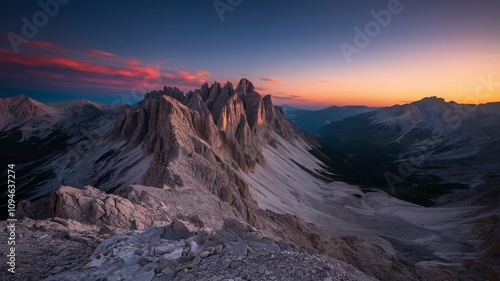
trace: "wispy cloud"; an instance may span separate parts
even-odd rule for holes
[[[118,57],[117,56],[108,52],[103,51],[99,50],[90,50],[89,49],[88,54],[98,56],[100,56],[112,58]]]
[[[6,48],[0,48],[0,75],[7,77],[12,80],[34,82],[44,85],[48,88],[54,90],[61,86],[67,89],[77,88],[79,90],[90,88],[94,89],[98,88],[120,90],[131,90],[135,87],[147,84],[147,90],[153,90],[152,87],[160,87],[164,85],[175,85],[181,88],[197,88],[206,81],[205,79],[211,76],[210,72],[203,70],[197,70],[193,72],[186,70],[177,70],[162,66],[160,62],[145,63],[136,58],[121,57],[112,53],[100,50],[87,50],[70,48],[49,42],[30,40],[29,47],[17,54]]]
[[[211,73],[207,71],[201,70],[197,70],[196,75],[200,77],[204,77],[211,76]]]
[[[284,81],[280,79],[273,77],[263,77],[250,74],[242,74],[242,77],[250,77],[254,78],[259,79],[262,81],[273,83],[283,83]]]
[[[282,83],[283,81],[277,78],[273,78],[271,77],[269,78],[261,78],[262,82],[263,81],[274,83]]]
[[[282,93],[272,93],[271,95],[273,99],[275,99],[285,101],[307,101],[309,100],[302,97],[304,96],[296,95],[289,95]]]
[[[54,43],[42,41],[35,40],[31,40],[29,41],[28,41],[27,45],[31,46],[45,49],[60,50],[65,50],[68,49],[60,45]]]

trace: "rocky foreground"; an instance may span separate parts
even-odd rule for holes
[[[233,219],[226,220],[222,229],[213,232],[197,227],[186,221],[176,220],[171,224],[161,227],[154,227],[141,231],[128,232],[105,239],[106,235],[96,229],[71,220],[57,219],[41,221],[26,219],[19,224],[20,235],[19,269],[14,278],[9,279],[3,269],[2,280],[176,280],[375,280],[349,266],[338,261],[326,261],[313,252],[304,248],[294,246],[282,241],[277,242],[248,225]],[[28,253],[30,258],[26,259]]]
[[[432,263],[415,266],[387,253],[382,248],[354,236],[333,237],[321,232],[316,226],[290,214],[280,214],[267,210],[258,210],[254,215],[259,218],[259,230],[240,220],[227,203],[222,202],[208,191],[197,189],[163,189],[138,185],[118,189],[110,195],[90,186],[80,189],[64,186],[47,198],[32,202],[26,201],[19,202],[16,212],[19,218],[16,224],[16,275],[9,274],[5,263],[0,264],[0,280],[321,280],[495,280],[495,273],[498,269],[498,247],[493,245],[481,256],[464,264],[453,265]],[[471,229],[479,241],[496,241],[498,229],[498,218],[491,217],[492,221],[481,223]],[[6,241],[9,234],[6,221],[1,221],[0,226],[0,240]],[[7,256],[7,249],[3,246],[1,256]]]
[[[227,203],[220,202],[216,197],[207,191],[196,189],[164,189],[136,185],[116,190],[112,195],[89,186],[79,190],[65,185],[48,197],[34,202],[24,201],[19,203],[16,212],[20,219],[16,225],[16,247],[17,263],[16,276],[8,275],[6,268],[1,270],[2,277],[14,280],[234,280],[415,280],[413,267],[389,255],[380,248],[355,237],[329,238],[312,225],[295,216],[260,210],[255,214],[260,220],[260,230],[240,221]],[[3,220],[1,239],[7,239],[8,231]]]
[[[17,244],[17,265],[16,274],[12,275],[2,268],[0,272],[2,280],[276,280],[375,280],[346,263],[320,255],[311,248],[273,239],[249,225],[231,216],[222,221],[210,221],[207,225],[199,215],[168,217],[173,211],[165,211],[165,221],[154,221],[146,219],[146,210],[142,206],[117,195],[107,195],[91,187],[81,190],[63,186],[48,199],[31,203],[24,201],[19,205],[18,212],[24,217],[16,224]],[[131,187],[130,198],[142,194],[147,199],[147,188]],[[7,230],[3,221],[2,239],[6,238]],[[205,210],[203,217],[212,217],[209,210]],[[219,224],[219,230],[211,229]],[[195,212],[203,211],[196,207]],[[132,231],[126,229],[142,229]]]

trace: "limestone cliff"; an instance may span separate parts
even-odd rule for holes
[[[165,87],[163,91],[154,91],[146,95],[138,110],[125,112],[116,122],[109,135],[110,141],[116,142],[125,141],[124,150],[130,151],[140,147],[145,158],[150,157],[151,161],[141,178],[142,184],[165,188],[204,187],[230,205],[238,215],[253,224],[257,223],[253,210],[256,206],[250,195],[247,184],[239,175],[253,170],[256,164],[263,164],[262,147],[274,144],[273,133],[287,138],[291,135],[302,135],[286,119],[281,111],[275,110],[270,96],[262,97],[255,89],[250,81],[242,79],[235,90],[230,81],[222,87],[216,81],[210,88],[205,83],[200,89],[185,95],[176,88]]]

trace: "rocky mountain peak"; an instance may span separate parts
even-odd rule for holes
[[[205,83],[201,86],[200,90],[200,94],[202,98],[203,101],[206,101],[208,99],[210,92],[210,85],[209,87],[208,83]]]
[[[60,114],[60,110],[36,101],[24,95],[21,94],[10,98],[0,99],[0,129],[8,129],[20,126],[34,117],[43,115],[46,116],[47,122],[56,118],[56,116]]]
[[[223,89],[227,89],[228,92],[233,92],[234,90],[233,84],[229,81],[227,81],[223,88]]]
[[[271,96],[262,97],[248,80],[242,79],[238,86],[243,95],[239,95],[230,82],[223,84],[216,82],[210,86],[206,83],[199,89],[184,94],[178,87],[168,87],[147,93],[142,101],[132,106],[117,107],[88,104],[84,102],[77,102],[80,106],[72,110],[70,106],[52,106],[27,102],[35,108],[22,110],[25,115],[35,111],[35,118],[30,118],[29,128],[43,128],[57,124],[58,144],[63,150],[70,142],[73,148],[47,168],[55,171],[54,176],[39,184],[44,194],[58,184],[81,186],[91,184],[108,191],[124,185],[135,183],[155,187],[169,189],[202,188],[227,204],[237,216],[254,225],[258,223],[253,211],[256,207],[250,195],[248,184],[243,176],[266,164],[263,152],[268,145],[274,147],[278,140],[294,141],[288,136],[305,137],[286,119],[283,112],[274,108]],[[21,120],[9,113],[9,118],[3,118],[11,128],[12,120]],[[11,104],[11,99],[0,99],[0,104]],[[19,95],[16,100],[30,100]],[[55,118],[48,118],[46,112],[50,113]],[[77,135],[85,129],[87,134]],[[36,114],[41,107],[44,112]],[[42,168],[40,173],[47,173]],[[82,126],[72,126],[76,123]]]
[[[22,94],[20,94],[10,98],[2,99],[1,104],[1,106],[6,107],[7,107],[12,111],[26,111],[24,110],[28,108],[37,109],[42,108],[47,106],[36,101]]]
[[[184,95],[182,91],[176,87],[169,87],[165,86],[164,89],[163,94],[171,97],[181,102],[184,100]]]
[[[223,87],[216,81],[209,89],[206,83],[198,90],[192,91],[185,95],[177,88],[165,87],[163,91],[156,91],[146,94],[139,110],[125,112],[116,122],[110,136],[113,141],[125,140],[128,152],[141,146],[144,158],[151,159],[142,177],[142,184],[160,187],[206,186],[210,191],[234,208],[237,213],[249,222],[253,221],[250,210],[254,203],[250,200],[247,183],[241,179],[238,173],[252,171],[258,163],[264,164],[263,147],[274,142],[274,136],[286,136],[297,133],[296,129],[287,121],[282,112],[275,110],[270,96],[263,97],[255,91],[251,81],[242,78],[238,87],[245,94],[240,96],[229,81]]]
[[[426,97],[420,100],[415,102],[416,103],[443,103],[445,102],[444,98],[442,98],[435,96],[429,96],[431,97]]]
[[[415,102],[414,102],[409,105],[412,105],[422,109],[435,110],[439,110],[439,108],[447,107],[448,103],[442,98],[436,97],[437,96],[433,96],[431,97],[427,97]]]
[[[12,103],[23,102],[29,101],[31,99],[23,94],[19,94],[15,96],[11,98],[10,98]]]
[[[238,94],[239,95],[246,95],[244,94],[255,92],[255,88],[253,84],[248,80],[246,78],[242,78],[239,83],[236,89],[236,91]]]

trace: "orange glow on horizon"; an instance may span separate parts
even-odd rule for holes
[[[496,55],[500,49],[500,42],[494,42],[490,44],[480,44],[480,42],[457,42],[424,42],[391,50],[368,50],[371,54],[350,64],[343,62],[336,65],[323,65],[319,62],[317,66],[309,71],[290,77],[279,77],[284,80],[293,82],[270,86],[269,92],[280,93],[281,99],[274,99],[275,103],[301,106],[326,107],[332,105],[343,106],[347,105],[388,106],[413,102],[426,97],[435,96],[459,103],[477,104],[500,101],[500,56]],[[287,95],[293,97],[287,99]]]
[[[443,98],[447,101],[453,101],[461,103],[477,104],[500,101],[500,75],[486,74],[455,81],[451,79],[445,79],[441,82],[428,83],[416,81],[403,81],[399,83],[385,84],[383,80],[371,79],[357,83],[348,81],[335,83],[305,83],[294,85],[286,85],[282,87],[265,87],[266,91],[258,91],[262,94],[272,94],[274,103],[311,107],[326,107],[332,105],[342,106],[353,105],[361,105],[378,107],[409,103],[420,100],[426,97],[435,96]]]

